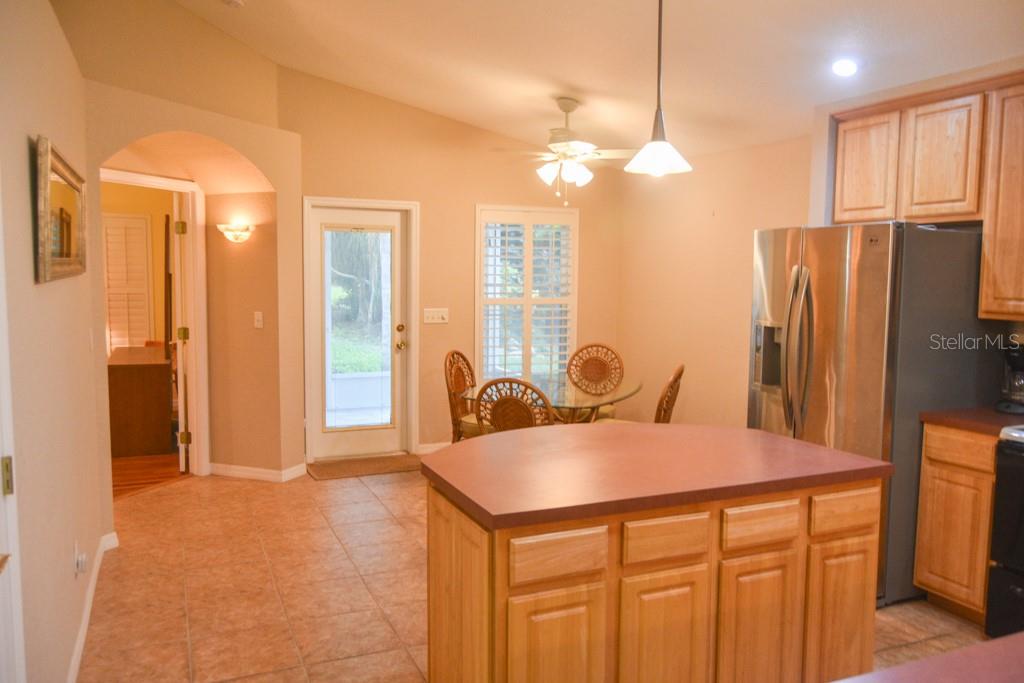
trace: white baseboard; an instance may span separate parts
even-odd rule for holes
[[[119,544],[116,532],[110,532],[100,537],[95,555],[93,559],[92,568],[86,593],[81,622],[68,672],[68,683],[73,683],[77,680],[90,620],[94,596],[102,561],[106,551],[116,548]]]
[[[417,455],[426,455],[437,451],[452,444],[446,441],[447,442],[440,442],[420,444],[415,447],[414,452]]]
[[[281,472],[282,477],[281,481],[288,481],[307,475],[307,468],[305,463],[303,463],[286,469]]]
[[[306,464],[297,465],[283,470],[278,470],[219,463],[210,463],[211,474],[215,475],[264,481],[276,482],[280,483],[304,475],[306,471]]]

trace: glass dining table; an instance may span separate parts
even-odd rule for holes
[[[540,376],[531,376],[528,380],[544,392],[556,414],[556,418],[565,423],[578,423],[591,422],[597,419],[599,409],[627,399],[637,394],[643,387],[642,381],[626,374],[620,383],[612,390],[603,394],[589,394],[572,383],[565,374],[554,376],[545,374]],[[472,387],[465,396],[475,400],[478,387]]]

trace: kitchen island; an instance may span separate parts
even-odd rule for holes
[[[422,473],[428,478],[429,670],[431,682],[506,682],[808,681],[831,680],[871,670],[878,558],[881,481],[892,473],[890,464],[755,430],[697,426],[613,423],[555,426],[500,433],[460,442],[423,458]]]

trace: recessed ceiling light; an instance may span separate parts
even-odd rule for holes
[[[851,59],[843,58],[835,61],[832,65],[832,69],[833,73],[841,77],[849,77],[855,75],[858,69],[858,64]]]

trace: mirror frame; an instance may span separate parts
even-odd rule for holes
[[[47,137],[40,135],[36,141],[36,199],[37,203],[35,239],[36,255],[35,279],[38,284],[85,273],[86,268],[86,184],[84,180],[52,145]],[[50,250],[52,223],[50,219],[51,208],[50,173],[55,173],[78,194],[80,215],[75,233],[76,252],[68,257],[54,257]]]

